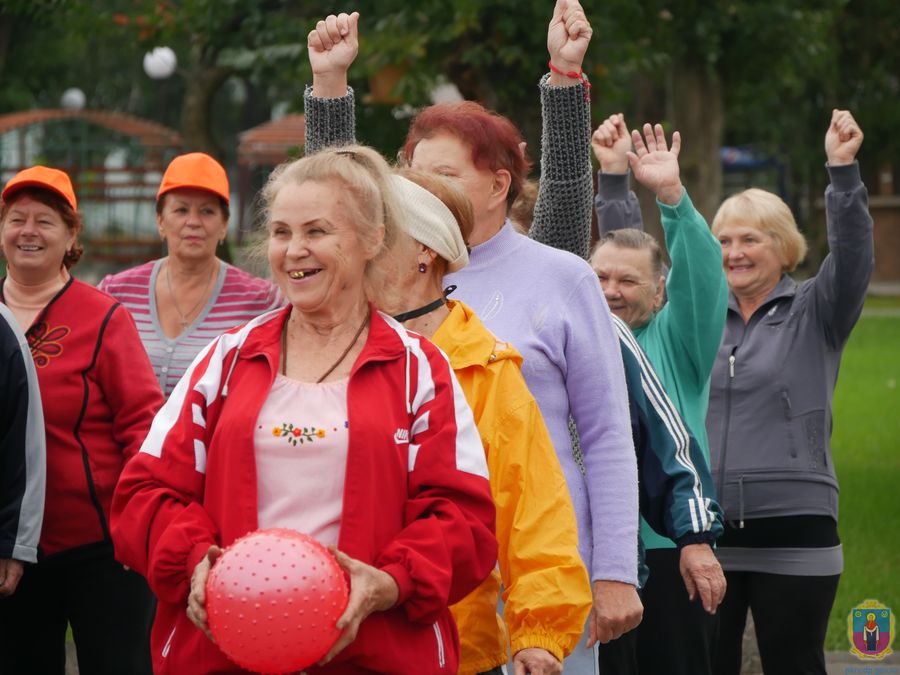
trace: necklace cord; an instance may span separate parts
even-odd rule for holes
[[[371,313],[371,307],[367,307],[367,313],[352,340],[333,364],[315,383],[320,384],[340,365],[357,342],[363,331],[370,321]],[[288,358],[287,345],[287,328],[290,317],[283,324],[281,338],[282,364],[282,375],[286,375]]]
[[[218,266],[214,267],[212,272],[208,277],[203,292],[195,305],[186,313],[182,312],[177,302],[172,285],[170,271],[170,264],[168,260],[166,262],[166,277],[167,287],[174,307],[181,318],[182,333],[186,329],[189,324],[188,317],[198,309],[206,298],[207,293]]]

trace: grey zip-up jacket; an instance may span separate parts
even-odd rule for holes
[[[712,373],[707,428],[718,497],[728,520],[740,524],[746,519],[796,515],[823,515],[838,519],[838,487],[831,456],[832,402],[842,351],[859,317],[874,264],[872,219],[868,211],[867,191],[861,181],[858,164],[828,168],[832,183],[825,192],[829,253],[816,276],[799,284],[785,275],[745,325],[732,293],[723,338]]]

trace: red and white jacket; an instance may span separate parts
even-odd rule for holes
[[[352,557],[389,572],[399,585],[399,601],[394,609],[372,615],[364,621],[355,640],[327,668],[310,668],[309,673],[457,673],[458,636],[447,606],[467,595],[489,574],[497,559],[493,509],[483,448],[468,405],[442,351],[373,309],[368,339],[351,372],[348,387],[349,444],[339,548]],[[126,466],[115,492],[111,525],[118,559],[146,576],[159,601],[151,642],[155,673],[193,674],[241,672],[205,635],[191,624],[185,612],[191,574],[211,544],[226,546],[257,527],[257,485],[253,440],[254,426],[280,364],[280,335],[291,306],[261,316],[217,338],[197,358],[154,421],[139,454]]]

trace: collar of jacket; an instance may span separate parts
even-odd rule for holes
[[[774,302],[784,298],[793,297],[796,293],[798,285],[788,274],[783,274],[775,288],[771,291],[760,306],[754,313],[759,312]],[[729,309],[740,314],[740,309],[736,298],[733,292],[729,291]]]
[[[508,343],[499,341],[484,325],[471,308],[461,301],[447,301],[450,313],[432,336],[432,341],[446,353],[454,370],[474,366],[485,366],[499,359],[508,358],[514,360],[521,366],[522,358],[518,351]]]
[[[368,335],[362,352],[353,367],[351,375],[363,365],[372,361],[389,361],[405,356],[405,347],[395,328],[388,324],[389,319],[379,312],[374,305],[370,304],[371,318]],[[271,368],[277,370],[279,356],[281,332],[292,311],[292,306],[289,304],[280,310],[277,317],[261,325],[255,330],[251,332],[241,349],[238,358],[249,359],[262,356],[268,360]]]

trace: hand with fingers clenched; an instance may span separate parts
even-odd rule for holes
[[[861,145],[864,137],[861,129],[849,111],[834,109],[830,123],[825,138],[825,150],[829,166],[838,166],[852,164]]]
[[[348,14],[331,15],[317,22],[316,26],[307,36],[309,62],[313,73],[313,95],[322,98],[333,98],[345,96],[347,92],[347,72],[357,56],[359,48],[358,33],[359,12]]]
[[[574,72],[581,73],[583,60],[592,36],[592,28],[580,3],[576,0],[557,0],[551,20],[548,26],[547,44],[551,65],[564,73]],[[573,83],[565,76],[554,71],[551,75],[550,83],[554,85],[564,85]]]
[[[627,173],[629,165],[627,153],[632,150],[632,139],[625,123],[623,113],[618,113],[612,115],[600,124],[593,134],[591,141],[593,150],[603,173],[608,174],[623,174]]]

